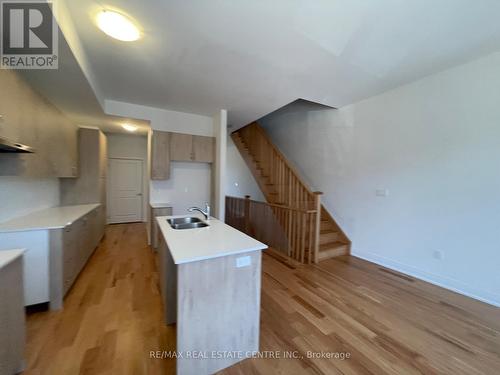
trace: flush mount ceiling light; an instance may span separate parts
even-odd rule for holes
[[[124,124],[122,125],[123,129],[124,129],[130,132],[135,132],[138,128],[137,126],[128,124]]]
[[[102,10],[97,16],[97,25],[103,32],[112,37],[119,40],[124,41],[135,41],[139,39],[141,35],[139,29],[130,19],[123,15],[117,12],[108,10]]]

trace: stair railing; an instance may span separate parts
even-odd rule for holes
[[[291,207],[307,210],[317,208],[317,194],[312,191],[303,183],[295,169],[278,149],[274,145],[268,137],[264,130],[256,123],[253,123],[239,130],[234,134],[240,137],[242,142],[248,149],[256,164],[256,169],[260,170],[263,177],[271,188],[265,190],[266,197],[269,202]]]
[[[308,210],[270,203],[251,200],[249,196],[242,198],[226,196],[226,206],[225,219],[227,224],[265,243],[269,246],[302,263],[316,263],[318,259],[320,218],[321,204],[314,209]]]

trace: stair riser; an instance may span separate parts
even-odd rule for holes
[[[329,249],[331,250],[320,251],[318,255],[318,261],[320,261],[344,255],[348,255],[349,253],[348,245],[343,245],[345,246],[340,246],[335,248]]]
[[[320,234],[320,245],[328,243],[337,241],[341,239],[340,233],[338,232],[332,232],[330,233]]]
[[[321,221],[320,229],[322,230],[326,230],[330,229],[333,230],[335,229],[333,223],[325,221]]]

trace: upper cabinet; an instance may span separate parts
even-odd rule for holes
[[[215,154],[215,137],[197,136],[193,136],[192,159],[193,161],[202,162],[206,162],[210,163],[214,162]]]
[[[0,136],[17,143],[25,144],[34,148],[36,153],[30,154],[0,154],[0,175],[7,176],[62,177],[76,177],[78,173],[77,166],[78,155],[77,140],[77,126],[51,103],[38,93],[16,72],[9,70],[0,70]]]
[[[107,140],[105,134],[98,129],[88,128],[80,128],[78,137],[79,141],[79,157],[80,163],[79,167],[80,171],[79,177],[75,179],[60,179],[61,204],[67,205],[97,203],[101,204],[104,211],[106,208],[106,185],[107,163]]]
[[[184,161],[203,162],[210,163],[214,162],[215,154],[215,137],[200,136],[178,133],[157,131],[153,131],[152,140],[151,173],[151,179],[156,180],[167,180],[170,176],[170,161]]]
[[[169,150],[170,138],[170,132],[154,131],[152,135],[151,145],[151,180],[165,180],[169,179],[170,175],[170,154]]]
[[[170,156],[171,160],[180,161],[193,161],[193,136],[188,134],[175,133],[171,133],[170,150]]]

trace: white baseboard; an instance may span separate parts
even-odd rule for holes
[[[365,260],[385,267],[411,276],[441,287],[495,306],[500,308],[500,296],[494,293],[474,288],[457,280],[433,274],[405,264],[371,253],[355,251],[353,249],[351,255]]]

